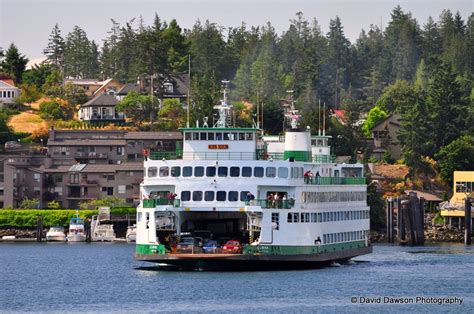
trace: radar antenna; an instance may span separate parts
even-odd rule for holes
[[[223,98],[221,101],[220,105],[214,106],[215,107],[213,108],[218,110],[219,117],[214,127],[221,128],[225,128],[230,126],[231,116],[230,111],[232,110],[232,106],[228,104],[227,99],[227,87],[229,82],[228,80],[224,80],[222,81],[221,81],[223,85]]]

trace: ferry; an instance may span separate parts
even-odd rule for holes
[[[206,118],[203,125],[179,129],[183,134],[183,142],[173,152],[145,151],[145,173],[141,188],[141,201],[137,209],[136,260],[157,263],[158,267],[173,267],[179,269],[204,270],[245,270],[300,269],[316,268],[345,262],[354,257],[373,252],[369,240],[369,208],[367,204],[367,188],[362,163],[335,163],[335,157],[331,155],[328,143],[330,136],[326,136],[324,129],[312,136],[308,127],[299,127],[301,116],[295,108],[292,99],[285,107],[285,135],[275,138],[264,138],[258,122],[247,128],[231,127],[231,106],[227,101],[226,89],[221,104],[215,107],[219,114],[218,121],[209,128]],[[220,244],[218,249],[207,251],[201,248],[208,239]],[[179,251],[181,241],[187,242],[189,251]],[[225,250],[231,243],[236,250]]]

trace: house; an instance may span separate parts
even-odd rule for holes
[[[10,104],[14,103],[14,99],[20,96],[20,89],[15,86],[13,80],[9,79],[0,79],[0,104]]]
[[[116,111],[115,107],[119,101],[116,96],[112,93],[102,93],[95,96],[95,97],[84,104],[80,105],[79,112],[78,116],[80,120],[84,121],[93,122],[124,122],[126,117],[123,113]]]
[[[56,130],[52,129],[49,133],[49,139],[47,143],[47,153],[42,149],[42,154],[26,153],[5,156],[3,163],[3,170],[0,174],[4,179],[0,184],[0,193],[3,186],[3,194],[0,198],[4,206],[16,208],[24,197],[40,199],[40,207],[45,207],[49,201],[56,200],[65,208],[77,208],[81,202],[107,195],[114,196],[125,199],[127,203],[136,204],[139,199],[139,186],[143,179],[143,149],[151,149],[174,152],[179,146],[183,135],[179,132],[133,132],[121,130]]]
[[[152,84],[153,84],[153,94],[161,100],[164,99],[179,99],[182,104],[186,104],[190,86],[189,74],[173,74],[168,76],[161,75],[150,77],[151,76],[140,77],[137,83],[129,83],[124,85],[117,93],[118,99],[121,100],[131,91],[135,91],[139,93],[149,95]]]
[[[400,129],[401,115],[397,113],[393,113],[388,117],[384,120],[377,124],[372,130],[372,157],[378,160],[382,160],[384,154],[388,152],[392,158],[397,160],[401,158],[402,153],[400,143],[398,140],[397,135]]]
[[[441,203],[441,210],[440,214],[444,219],[445,223],[447,222],[451,225],[457,221],[457,225],[458,227],[462,226],[464,222],[465,212],[465,200],[467,197],[471,197],[471,200],[474,196],[474,171],[454,171],[453,178],[453,195],[449,201]],[[474,220],[474,212],[472,212],[471,216]],[[474,206],[472,206],[470,211],[474,210]],[[474,203],[474,202],[471,202],[471,206]]]
[[[122,88],[123,84],[113,79],[109,79],[100,81],[93,79],[66,79],[64,82],[65,84],[70,83],[76,86],[81,88],[84,92],[86,96],[91,97],[104,93],[116,92]]]

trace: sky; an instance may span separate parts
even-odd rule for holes
[[[449,9],[454,12],[459,11],[465,20],[473,11],[473,0],[400,0],[396,1],[388,0],[217,0],[57,0],[0,0],[0,47],[7,48],[13,41],[21,52],[31,59],[43,57],[42,52],[46,46],[52,29],[57,22],[64,36],[71,31],[74,25],[78,25],[86,31],[88,38],[101,44],[111,26],[111,18],[122,24],[134,18],[143,17],[145,24],[150,25],[156,12],[162,20],[169,21],[174,18],[182,28],[190,29],[197,20],[205,21],[206,19],[225,27],[237,27],[243,22],[248,26],[258,26],[270,21],[279,35],[288,29],[290,22],[300,10],[308,20],[317,19],[324,33],[328,31],[329,20],[337,15],[341,18],[346,36],[354,43],[362,29],[368,30],[371,24],[386,26],[390,18],[390,13],[395,6],[400,4],[403,10],[411,12],[422,26],[430,15],[437,21],[442,9]]]

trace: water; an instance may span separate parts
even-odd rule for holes
[[[356,258],[353,263],[316,270],[256,272],[187,272],[144,270],[139,268],[150,264],[133,261],[132,256],[134,245],[122,243],[67,244],[63,243],[0,243],[0,312],[11,311],[26,312],[30,311],[79,312],[157,312],[161,311],[196,312],[347,312],[361,311],[377,313],[381,311],[440,312],[474,312],[474,287],[472,283],[474,272],[474,248],[456,244],[430,245],[415,248],[384,245],[375,245],[373,254]],[[418,296],[463,298],[463,305],[383,304],[383,296],[414,298]],[[382,297],[381,304],[359,304],[363,297]],[[357,303],[351,304],[351,297],[356,297]]]

